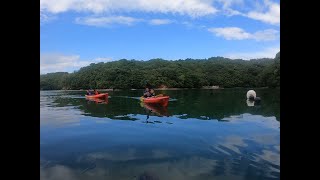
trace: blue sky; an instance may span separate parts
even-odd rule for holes
[[[280,49],[280,7],[279,0],[173,0],[44,0],[40,0],[40,73],[63,71],[71,72],[94,62],[105,62],[124,59],[148,60],[154,58],[161,58],[171,60],[191,58],[206,58],[218,56],[246,59],[268,57],[273,58]]]

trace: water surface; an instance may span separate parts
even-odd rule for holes
[[[40,167],[41,179],[94,179],[98,180],[137,179],[147,176],[161,180],[228,179],[280,179],[280,99],[279,90],[269,89],[256,89],[257,94],[262,100],[260,104],[251,104],[245,101],[247,89],[223,89],[221,90],[185,90],[159,91],[155,93],[164,93],[170,96],[169,107],[148,106],[138,101],[143,91],[119,91],[109,92],[109,97],[107,101],[92,101],[86,100],[82,91],[40,91]]]

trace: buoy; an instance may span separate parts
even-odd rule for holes
[[[247,97],[247,99],[252,100],[254,100],[256,97],[256,92],[253,90],[249,90],[246,95]]]

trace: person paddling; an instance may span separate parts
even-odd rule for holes
[[[154,89],[150,89],[150,97],[154,97],[155,96],[155,92]]]
[[[147,87],[146,86],[143,96],[145,98],[154,97],[155,95],[154,89]]]
[[[96,95],[100,94],[95,88],[94,91],[95,96]]]

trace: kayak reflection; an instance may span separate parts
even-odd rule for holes
[[[155,104],[149,104],[141,102],[140,105],[142,107],[146,109],[148,117],[151,113],[153,113],[159,116],[165,116],[169,117],[169,115],[168,110],[166,106],[163,106]]]
[[[86,98],[89,105],[91,103],[102,104],[108,104],[108,98]]]

